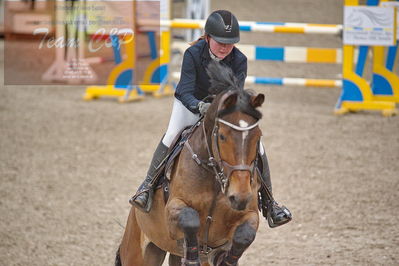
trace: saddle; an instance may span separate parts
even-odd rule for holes
[[[202,123],[202,119],[193,125],[185,128],[177,135],[170,146],[165,159],[161,163],[157,168],[159,169],[155,172],[154,185],[155,190],[162,188],[164,193],[164,198],[165,204],[169,197],[169,189],[170,177],[173,166],[176,159],[181,152],[185,144],[192,135],[196,128]]]

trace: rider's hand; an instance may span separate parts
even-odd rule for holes
[[[201,115],[205,115],[205,113],[206,113],[208,109],[211,104],[210,103],[206,103],[202,101],[201,100],[198,104],[198,108]]]

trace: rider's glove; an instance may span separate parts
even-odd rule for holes
[[[210,103],[206,103],[202,101],[201,100],[198,104],[198,108],[201,115],[205,115],[205,113],[206,113],[208,109],[211,104]]]

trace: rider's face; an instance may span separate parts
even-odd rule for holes
[[[223,59],[231,52],[234,46],[234,44],[226,44],[220,43],[214,40],[214,39],[210,37],[208,38],[209,42],[209,46],[211,50],[212,53],[218,57],[218,58]]]

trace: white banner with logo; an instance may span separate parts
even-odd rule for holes
[[[395,9],[392,7],[380,7],[358,6],[345,6],[344,13],[344,31],[343,40],[344,44],[357,45],[386,46],[391,46],[396,44],[395,35]]]

